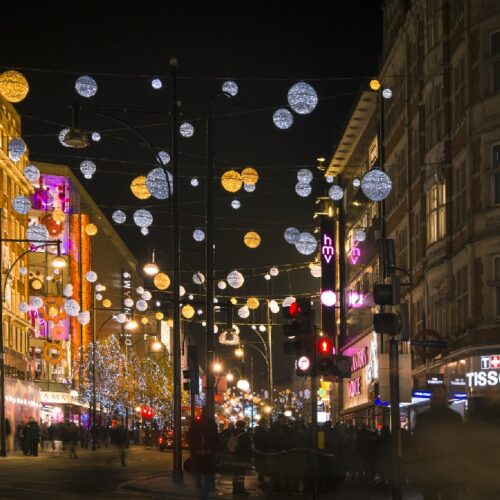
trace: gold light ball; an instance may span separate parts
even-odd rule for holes
[[[95,224],[91,223],[85,227],[86,234],[90,236],[93,236],[97,234],[98,230],[97,226]]]
[[[244,242],[246,246],[253,249],[253,248],[257,248],[260,244],[261,242],[261,238],[259,234],[255,232],[251,231],[245,234],[244,238]]]
[[[169,328],[173,328],[173,319],[168,319],[167,321],[167,325]]]
[[[376,79],[372,79],[369,84],[371,90],[377,91],[379,90],[381,86],[380,81]]]
[[[194,316],[195,312],[194,308],[189,304],[187,304],[182,307],[181,312],[182,316],[186,318],[186,319],[190,319]]]
[[[25,77],[20,72],[13,70],[9,70],[0,74],[0,94],[8,101],[14,103],[20,102],[27,96],[29,89],[29,85]]]
[[[243,181],[241,176],[237,171],[233,170],[229,170],[224,173],[221,178],[221,182],[222,186],[225,190],[229,192],[234,193],[240,190],[243,184]]]
[[[230,300],[230,301],[232,305],[236,305],[237,303],[237,299],[234,297],[233,296]]]
[[[104,299],[102,302],[103,307],[107,308],[111,307],[112,303],[110,299]]]
[[[145,316],[140,319],[142,320],[140,320],[143,325],[144,325],[148,324],[149,320],[146,316]]]
[[[147,199],[151,197],[150,193],[146,186],[146,176],[139,176],[134,178],[130,186],[132,193],[139,199],[143,200]]]
[[[259,178],[258,172],[253,168],[252,167],[248,167],[244,169],[243,170],[241,174],[242,181],[246,184],[254,185],[258,182]]]
[[[51,215],[53,220],[56,222],[60,223],[64,222],[65,218],[65,215],[63,211],[59,208],[55,208],[52,213]]]
[[[159,311],[155,313],[155,318],[158,320],[162,320],[164,318],[164,314],[160,311]],[[168,326],[173,327],[173,321],[172,324],[171,326],[168,320],[167,322]]]
[[[248,308],[254,310],[258,308],[260,304],[258,299],[254,297],[251,297],[247,299],[247,304]]]
[[[160,273],[156,274],[153,281],[155,286],[160,290],[164,290],[168,288],[170,285],[170,278],[164,273]]]

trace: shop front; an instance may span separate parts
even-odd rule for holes
[[[83,405],[78,399],[74,397],[68,392],[46,391],[40,391],[40,398],[41,405],[40,412],[40,420],[49,427],[53,423],[61,423],[68,419],[78,425],[85,425],[88,418],[88,406]]]

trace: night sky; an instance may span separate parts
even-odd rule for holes
[[[324,195],[327,184],[316,169],[313,194],[304,200],[295,194],[296,171],[304,167],[315,168],[317,156],[330,157],[359,90],[377,73],[382,27],[380,1],[366,2],[275,2],[260,8],[256,3],[213,2],[200,8],[196,2],[156,5],[152,3],[93,2],[76,9],[67,3],[9,3],[2,7],[0,69],[16,68],[22,71],[30,83],[30,93],[23,102],[15,105],[22,118],[23,137],[29,147],[31,160],[68,164],[108,217],[117,208],[123,209],[131,222],[134,209],[148,207],[156,218],[149,236],[143,237],[133,222],[116,228],[141,263],[148,259],[148,250],[157,248],[158,259],[168,274],[170,269],[171,223],[167,203],[151,199],[142,202],[134,198],[128,187],[133,177],[146,174],[156,164],[150,151],[129,131],[110,120],[86,114],[83,121],[84,128],[101,132],[103,139],[84,150],[71,150],[61,146],[57,138],[59,131],[70,124],[70,103],[77,101],[90,105],[127,107],[128,113],[112,113],[138,128],[159,149],[171,150],[169,117],[159,112],[170,108],[169,56],[178,57],[178,96],[182,103],[181,118],[195,125],[195,136],[190,139],[179,138],[180,201],[181,205],[182,281],[189,293],[203,293],[190,279],[195,270],[204,270],[204,244],[194,242],[191,231],[204,225],[205,118],[209,99],[217,93],[225,79],[236,80],[240,91],[233,103],[222,99],[215,101],[214,155],[216,159],[215,204],[216,280],[226,277],[228,272],[238,268],[247,280],[236,295],[276,298],[318,292],[320,281],[311,277],[308,269],[297,269],[311,261],[285,242],[283,232],[289,225],[312,232],[315,196]],[[291,130],[278,130],[271,121],[274,110],[286,106],[288,87],[301,79],[315,87],[320,101],[313,114],[296,117]],[[255,167],[261,176],[254,193],[229,194],[220,187],[219,176],[230,168],[240,170],[247,165]],[[282,354],[280,328],[275,328],[276,379],[287,379],[292,371],[293,359]],[[100,89],[95,97],[87,101],[74,92],[74,80],[83,73],[95,77]],[[243,235],[249,230],[255,230],[263,237],[260,247],[252,251],[243,244]],[[79,170],[80,162],[89,157],[98,165],[93,180],[85,180]],[[275,264],[282,271],[268,283],[262,276]],[[161,91],[152,90],[150,80],[157,75],[165,82]],[[262,322],[263,306],[249,320],[249,324]],[[229,206],[235,196],[242,202],[238,212]],[[190,187],[190,179],[195,176],[201,180],[199,188]],[[252,338],[251,328],[242,329],[242,338]],[[256,377],[265,368],[256,360]],[[147,113],[134,112],[137,107],[146,108]],[[231,350],[220,348],[221,358]],[[201,326],[192,330],[201,335]],[[228,286],[224,296],[232,296]]]

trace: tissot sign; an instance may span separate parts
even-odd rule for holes
[[[489,387],[500,385],[500,355],[494,354],[496,355],[486,355],[480,356],[480,370],[466,373],[467,385],[470,389]]]

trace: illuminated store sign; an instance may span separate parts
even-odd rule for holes
[[[352,355],[351,369],[352,373],[367,366],[368,362],[368,349],[369,348],[365,347],[364,348],[356,352]]]
[[[321,253],[322,257],[326,262],[328,264],[330,264],[335,253],[334,247],[333,245],[333,241],[331,237],[325,234],[322,235]]]
[[[359,396],[361,393],[361,377],[355,377],[357,378],[350,379],[348,383],[348,396],[351,397]]]
[[[335,249],[335,236],[336,232],[335,221],[334,217],[322,217],[321,222],[320,247],[321,261],[321,309],[322,327],[326,336],[333,336],[336,330],[334,305],[337,301],[336,291],[336,268]]]
[[[131,274],[127,272],[122,272],[122,291],[123,301],[127,298],[131,298]],[[128,346],[132,345],[132,333],[126,330],[122,324],[122,331],[121,336],[124,340],[124,344]],[[132,307],[128,307],[123,303],[123,311],[126,315],[129,320],[132,315]]]
[[[466,374],[468,388],[488,387],[500,385],[500,360],[500,355],[487,355],[485,356],[481,356],[480,361],[480,366],[482,371],[478,371],[470,372]]]

